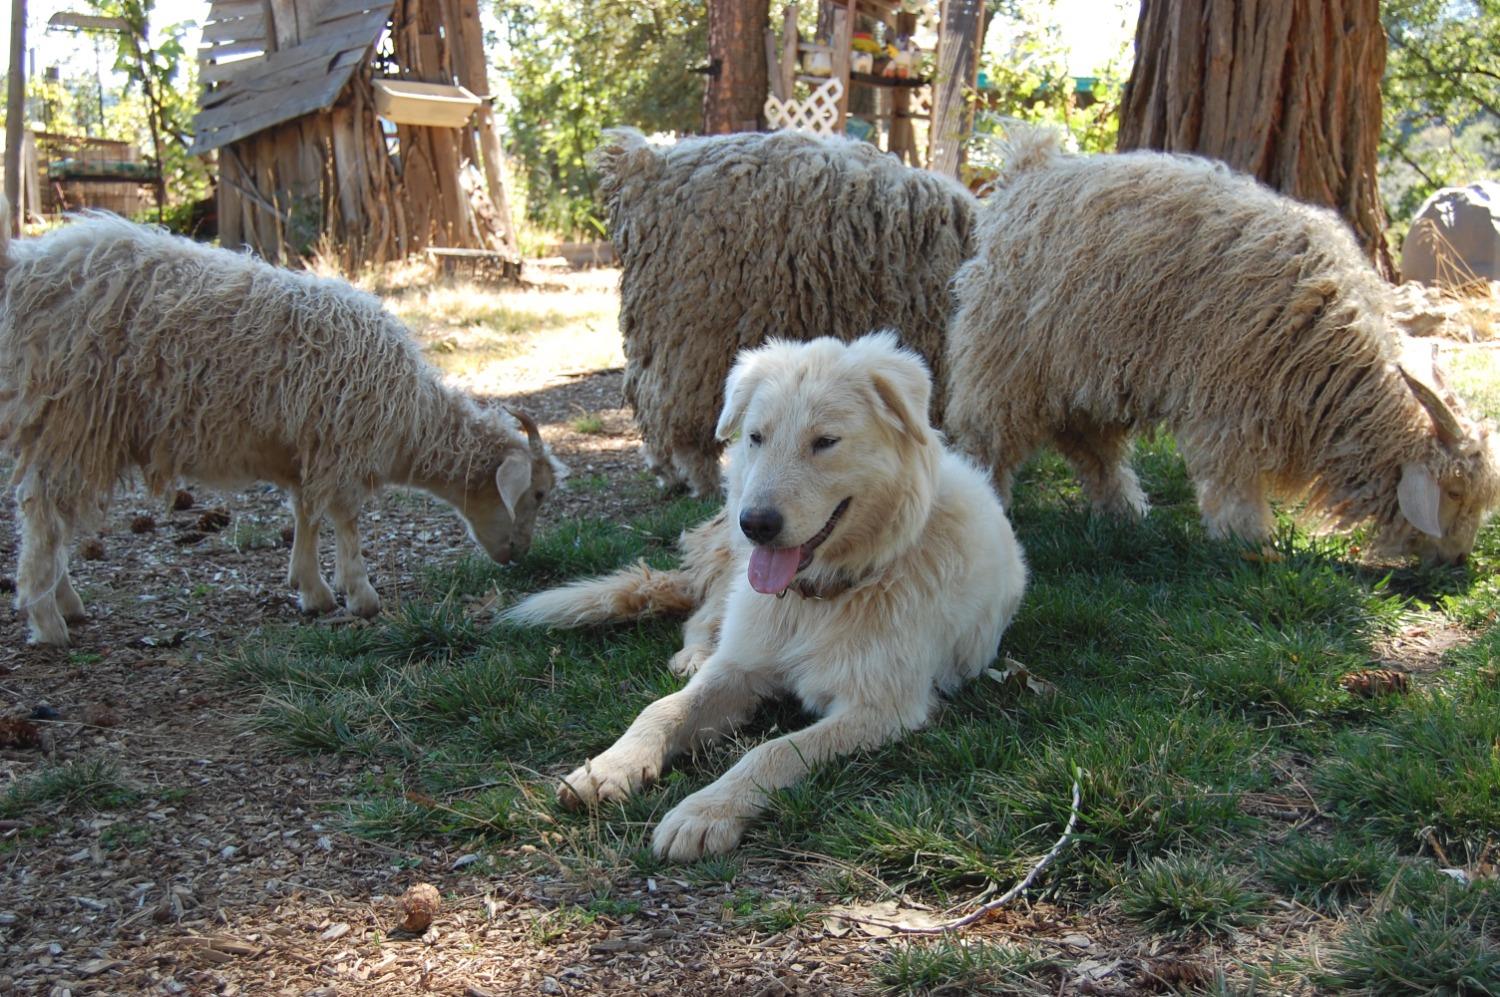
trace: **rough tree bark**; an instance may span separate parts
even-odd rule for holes
[[[757,130],[763,126],[762,110],[768,90],[768,71],[765,54],[764,32],[769,25],[769,0],[708,0],[709,70],[704,98],[704,134],[715,134]]]
[[[1340,212],[1379,271],[1390,280],[1397,275],[1384,236],[1386,218],[1377,190],[1376,161],[1382,120],[1380,84],[1386,58],[1386,40],[1379,18],[1378,0],[1143,0],[1135,38],[1136,62],[1122,99],[1118,149],[1148,148],[1213,156],[1294,198]]]

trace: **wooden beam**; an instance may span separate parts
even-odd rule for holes
[[[20,235],[21,154],[24,125],[24,72],[26,7],[25,0],[12,0],[12,12],[10,43],[10,61],[8,77],[4,191],[7,204],[10,209],[10,235]]]
[[[781,85],[785,93],[785,98],[791,98],[794,94],[795,79],[799,71],[798,60],[798,7],[796,3],[788,3],[783,12],[782,48],[779,64]]]
[[[849,0],[848,9],[838,7],[833,11],[832,62],[832,76],[842,82],[843,91],[836,104],[835,134],[842,135],[846,121],[849,96],[851,89],[850,77],[851,49],[856,0]]]
[[[983,17],[983,0],[945,0],[941,19],[931,128],[929,135],[929,170],[957,178],[963,155],[963,145],[969,134],[971,119],[964,92],[975,85],[979,50],[982,40],[979,35]]]

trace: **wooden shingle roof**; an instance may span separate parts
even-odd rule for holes
[[[203,33],[203,46],[200,50],[200,82],[213,88],[204,90],[194,122],[194,140],[189,152],[199,155],[295,118],[331,107],[352,75],[379,40],[391,16],[394,0],[324,0],[322,4],[300,2],[298,13],[311,16],[312,24],[301,28],[301,43],[277,50],[272,43],[263,0],[214,0]]]

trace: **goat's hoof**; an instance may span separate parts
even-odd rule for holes
[[[347,611],[352,615],[368,619],[374,617],[379,613],[381,604],[378,595],[372,591],[353,593],[346,596],[345,602]]]
[[[52,614],[53,618],[31,621],[28,644],[40,646],[67,646],[70,641],[68,626],[60,614]]]
[[[307,615],[322,615],[333,611],[337,605],[335,597],[331,590],[325,588],[321,592],[303,593],[299,596],[299,605],[301,612]]]

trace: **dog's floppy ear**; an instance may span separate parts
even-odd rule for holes
[[[723,408],[715,430],[716,439],[725,443],[738,431],[751,398],[762,377],[758,371],[761,350],[747,350],[741,352],[726,381]]]
[[[870,365],[871,379],[878,415],[894,428],[917,442],[926,441],[930,432],[928,414],[931,392],[931,378],[925,365],[916,354],[898,347],[894,334],[881,334],[856,344],[856,348],[868,344],[872,352]]]

